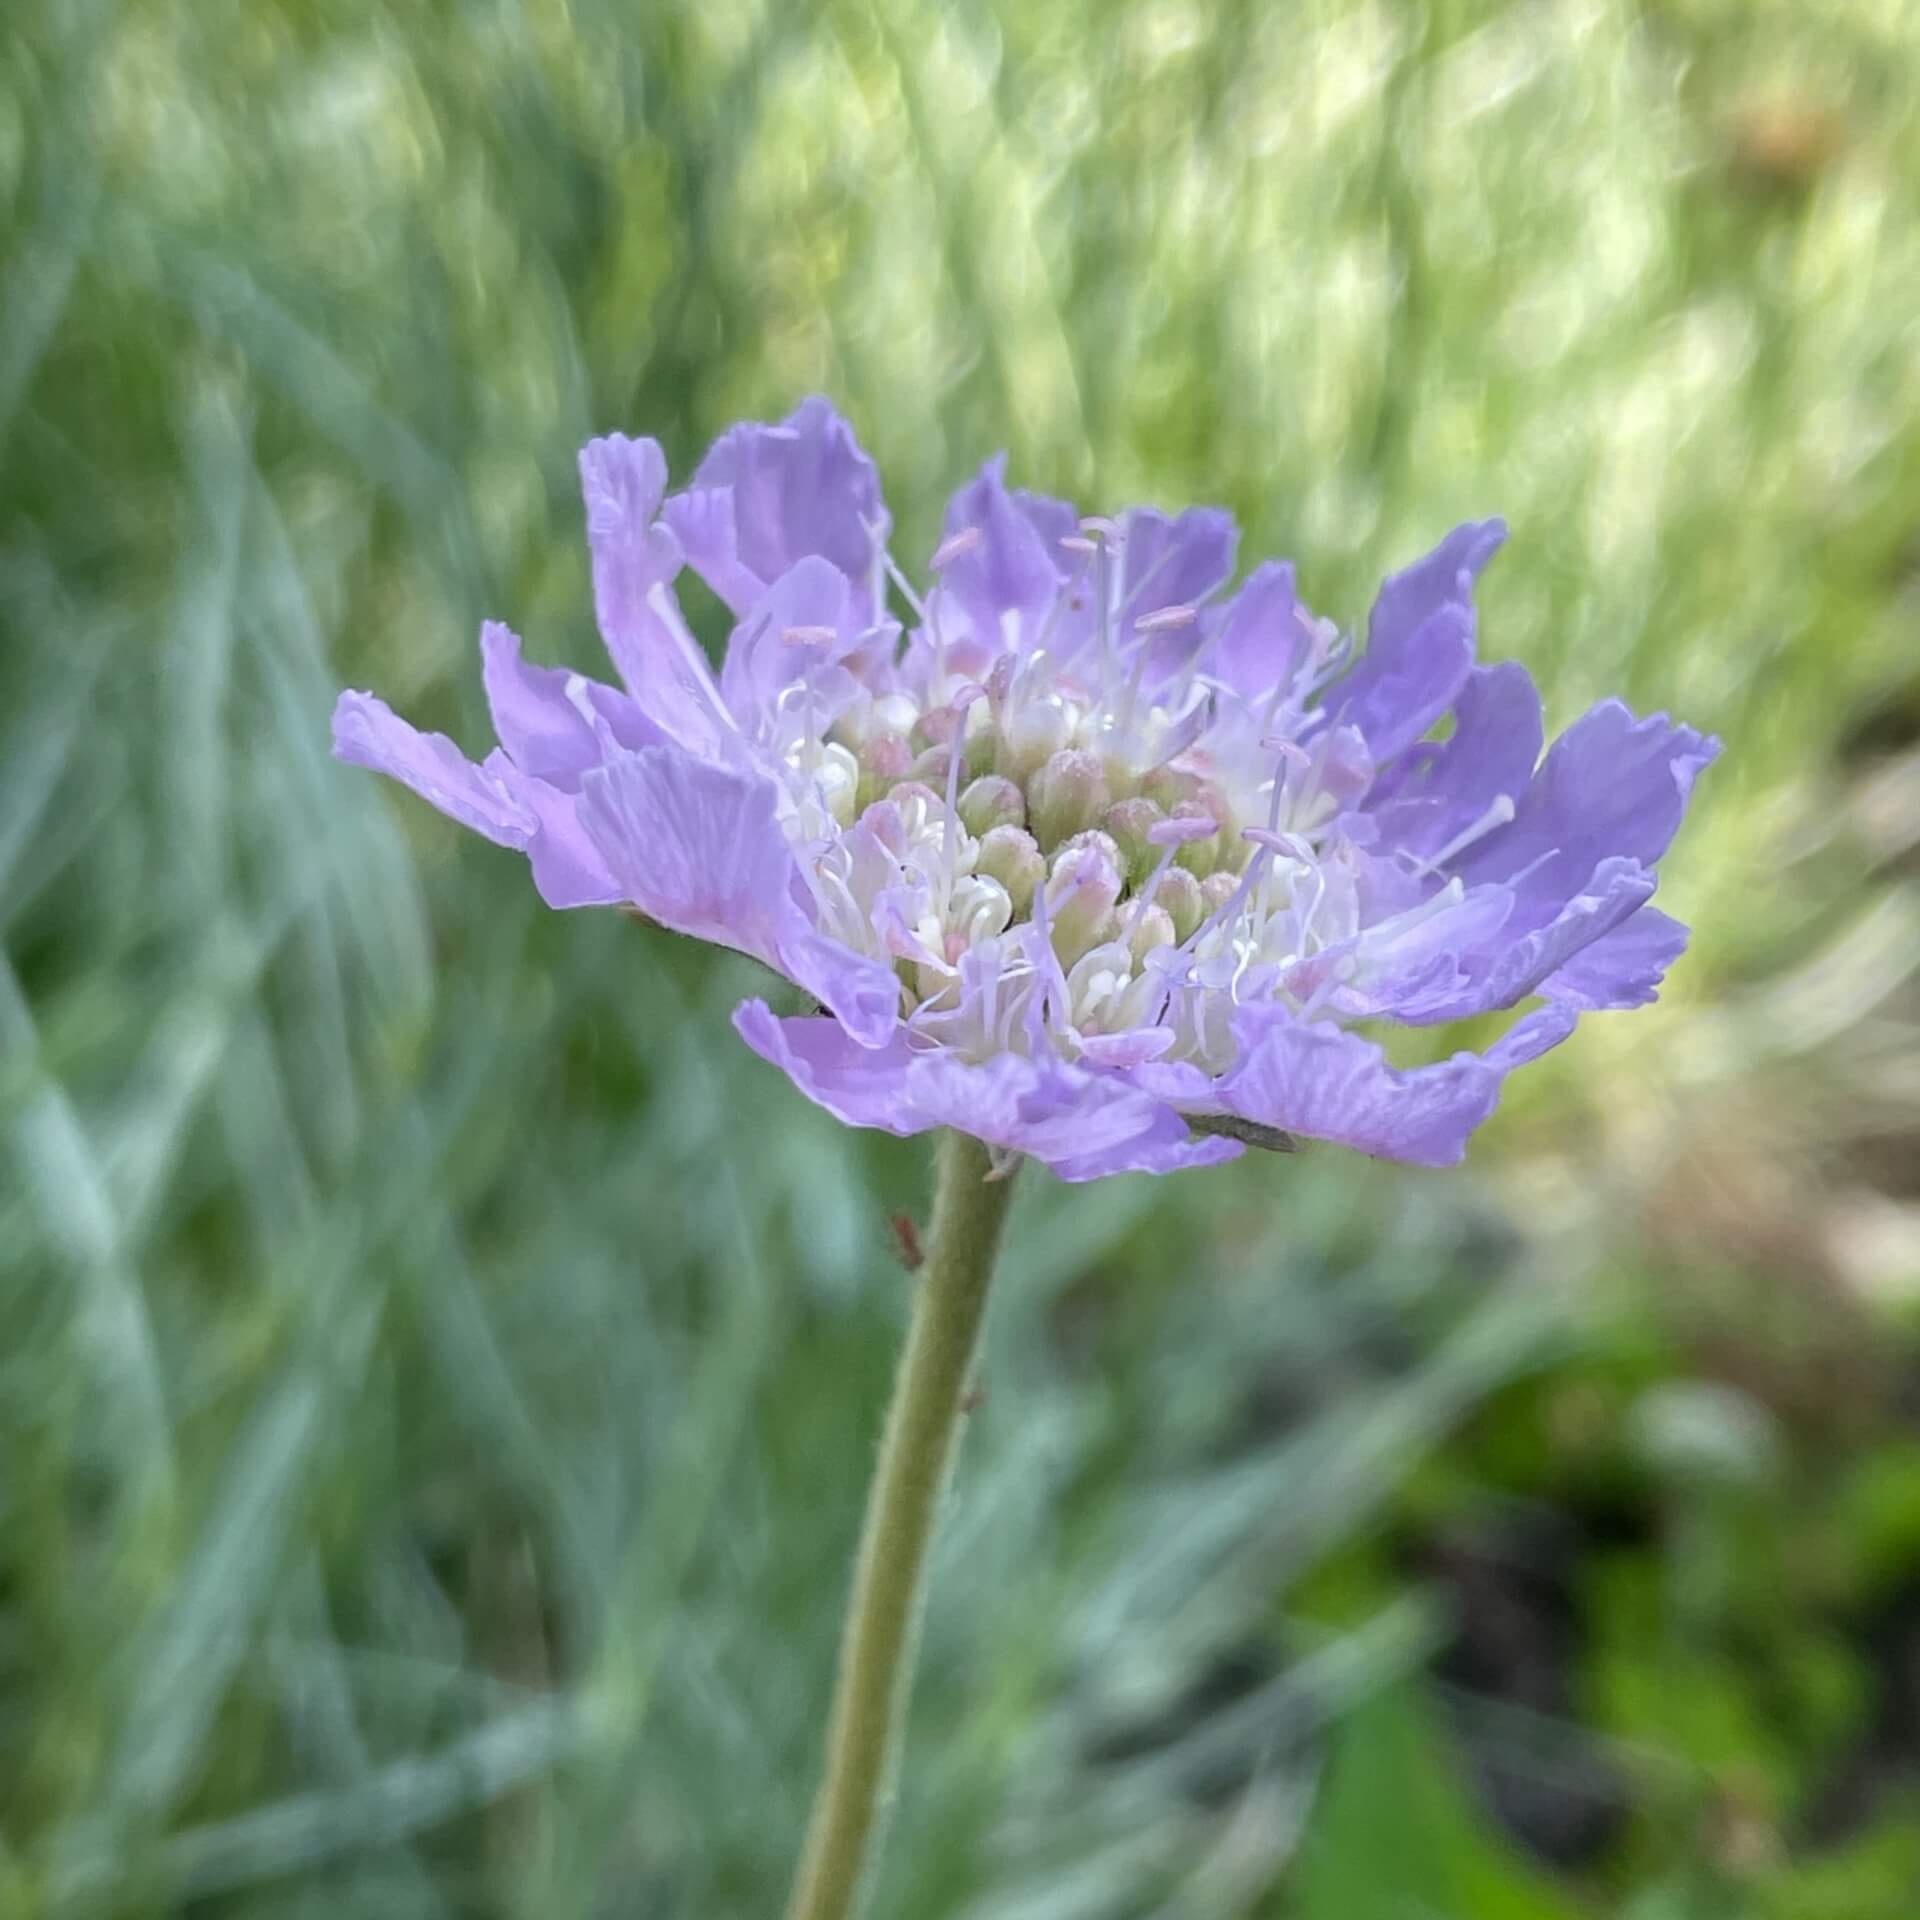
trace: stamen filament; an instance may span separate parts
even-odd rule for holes
[[[1425,877],[1437,871],[1498,828],[1511,823],[1515,816],[1516,808],[1512,796],[1504,793],[1496,796],[1479,817],[1438,852],[1417,862],[1410,870],[1418,877]]]

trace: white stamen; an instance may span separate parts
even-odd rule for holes
[[[869,591],[872,604],[878,614],[884,614],[886,599],[883,556],[884,548],[884,531],[878,522],[864,523],[870,544]]]
[[[1099,654],[1103,697],[1111,702],[1115,661],[1114,548],[1103,540],[1097,550],[1094,563],[1097,576]]]
[[[1153,766],[1163,766],[1183,753],[1212,727],[1216,711],[1216,700],[1210,692],[1178,722],[1168,727],[1159,744]]]
[[[1299,911],[1297,939],[1300,952],[1304,955],[1307,951],[1314,924],[1329,893],[1328,883],[1324,869],[1316,863],[1310,866],[1311,892],[1304,907]]]
[[[660,621],[672,644],[671,678],[706,707],[722,733],[735,733],[739,726],[719,694],[703,651],[688,629],[665,582],[654,584],[647,596],[647,605]]]
[[[1478,818],[1437,853],[1416,863],[1412,870],[1419,878],[1435,872],[1492,832],[1514,820],[1516,809],[1512,796],[1499,793]]]
[[[1215,645],[1224,627],[1224,622],[1217,621],[1205,630],[1189,653],[1171,695],[1171,704],[1177,707],[1184,705],[1207,657],[1214,651]]]
[[[1146,839],[1163,850],[1138,897],[1120,936],[1120,944],[1129,947],[1158,889],[1174,861],[1181,845],[1210,835],[1218,830],[1213,821],[1187,817],[1175,817],[1154,823],[1148,828]]]
[[[1049,609],[1033,647],[1031,659],[1036,661],[1043,657],[1062,615],[1069,605],[1078,605],[1077,594],[1084,583],[1091,557],[1097,550],[1092,542],[1081,542],[1079,548],[1081,557],[1077,570],[1056,592],[1053,604]],[[1063,548],[1074,548],[1074,539],[1068,536],[1059,543]]]
[[[1289,740],[1277,739],[1270,743],[1279,756],[1280,764],[1276,768],[1273,782],[1266,831],[1271,834],[1277,831],[1281,812],[1290,782],[1289,775],[1297,772],[1303,776],[1310,773],[1312,764],[1305,750]]]
[[[1158,578],[1178,555],[1180,549],[1170,543],[1139,580],[1134,583],[1120,609],[1121,618],[1126,618]],[[1144,619],[1135,623],[1137,627],[1144,624]]]
[[[886,572],[900,591],[916,617],[923,621],[927,618],[926,607],[921,597],[888,551],[882,547],[879,551],[879,558]]]
[[[986,689],[976,683],[966,683],[956,693],[950,705],[954,720],[945,793],[943,868],[943,899],[951,895],[954,883],[960,828],[957,806],[959,775],[964,760],[968,733],[966,711],[978,700],[986,697]]]
[[[1223,905],[1200,925],[1179,950],[1184,953],[1196,951],[1201,941],[1211,932],[1232,924],[1240,915],[1255,886],[1261,884],[1274,854],[1274,846],[1263,837],[1255,841],[1256,849],[1239,884]],[[1254,839],[1260,829],[1246,829],[1243,837]]]
[[[1302,1019],[1314,1019],[1336,989],[1353,981],[1359,974],[1359,964],[1355,956],[1348,953],[1333,963],[1299,1009]]]
[[[934,681],[929,693],[936,702],[945,699],[948,673],[946,642],[940,620],[938,600],[934,599],[930,604],[926,622],[934,645],[935,659]]]

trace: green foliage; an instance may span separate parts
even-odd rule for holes
[[[1397,1690],[1379,1695],[1347,1718],[1331,1746],[1329,1777],[1300,1861],[1290,1913],[1295,1920],[1341,1920],[1364,1913],[1385,1920],[1573,1920],[1578,1909],[1487,1837],[1429,1720],[1411,1691]]]

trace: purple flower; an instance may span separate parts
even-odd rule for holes
[[[1582,1011],[1644,1004],[1684,945],[1685,929],[1647,903],[1696,776],[1719,746],[1689,728],[1602,701],[1545,750],[1539,694],[1519,665],[1476,666],[1474,580],[1505,536],[1499,521],[1466,524],[1380,589],[1362,650],[1300,603],[1291,566],[1266,563],[1230,593],[1238,534],[1220,510],[1082,519],[1067,504],[1009,488],[996,459],[954,497],[923,593],[895,566],[876,471],[841,417],[815,398],[778,426],[735,427],[673,498],[658,445],[611,436],[581,459],[599,623],[622,686],[528,665],[505,627],[483,631],[483,675],[501,746],[478,765],[363,692],[342,694],[333,723],[337,755],[397,777],[455,819],[528,856],[540,894],[554,907],[627,903],[667,926],[753,955],[804,989],[821,1011],[783,1019],[751,1000],[734,1017],[745,1041],[841,1120],[903,1134],[950,1125],[1074,1180],[1208,1163],[1301,1135],[1425,1165],[1453,1164],[1496,1103],[1505,1074],[1565,1039]],[[1447,1022],[1531,1003],[1492,1047],[1396,1068],[1362,1028]],[[673,582],[690,564],[737,619],[718,678],[682,620]]]

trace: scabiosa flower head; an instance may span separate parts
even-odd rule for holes
[[[361,692],[341,695],[333,726],[339,756],[396,776],[455,819],[528,856],[542,897],[556,907],[625,903],[667,926],[753,955],[801,987],[820,1011],[786,1019],[750,1000],[734,1016],[745,1041],[841,1120],[903,1134],[951,1125],[1073,1180],[1207,1163],[1304,1135],[1423,1165],[1452,1164],[1496,1103],[1504,1074],[1566,1038],[1581,1011],[1648,1002],[1686,930],[1647,903],[1694,781],[1718,742],[1605,700],[1542,751],[1541,701],[1524,668],[1475,664],[1474,581],[1505,536],[1499,521],[1465,524],[1379,591],[1362,649],[1300,602],[1291,565],[1264,563],[1231,592],[1238,534],[1219,509],[1083,518],[1068,504],[1008,487],[997,459],[957,494],[919,586],[896,565],[874,465],[827,402],[809,399],[780,425],[733,428],[671,498],[659,446],[614,435],[581,455],[598,622],[622,686],[527,664],[506,627],[483,630],[483,677],[501,745],[478,764]],[[1366,1029],[1447,1022],[1531,1003],[1491,1047],[1395,1068]],[[673,583],[690,564],[736,620],[718,676],[684,624]]]

